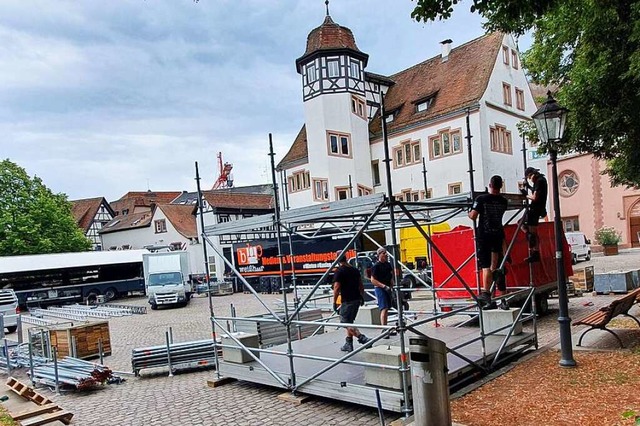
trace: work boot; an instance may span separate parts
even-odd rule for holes
[[[344,352],[349,352],[353,351],[353,339],[351,338],[346,338],[345,340],[345,344],[339,349]]]
[[[540,253],[537,251],[533,251],[529,254],[531,255],[525,259],[526,262],[531,263],[539,262],[541,258],[540,257]]]
[[[359,344],[364,345],[370,341],[371,339],[366,336],[367,335],[361,334],[358,337],[358,343],[361,343]]]
[[[483,291],[478,295],[478,303],[481,309],[482,308],[483,308],[491,303],[491,296],[489,292]]]

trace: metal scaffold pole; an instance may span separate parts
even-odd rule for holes
[[[198,162],[195,162],[196,179],[198,198],[198,208],[200,215],[201,235],[201,239],[203,250],[205,270],[205,276],[207,287],[208,299],[210,315],[210,318],[214,318],[214,314],[211,290],[210,270],[207,246],[208,239],[205,237],[204,230],[205,227],[204,222],[204,217],[203,196],[201,188],[200,181]],[[220,379],[218,353],[216,345],[217,345],[217,338],[215,330],[215,325],[213,321],[211,321],[211,334],[214,346],[214,358],[217,378]]]
[[[383,140],[385,157],[384,161],[385,165],[389,213],[390,227],[393,255],[393,267],[395,272],[397,266],[399,266],[394,207],[396,201],[393,194],[391,175],[391,159],[389,153],[389,145],[384,105],[384,93],[380,90],[380,115],[382,126],[382,136]],[[407,418],[412,411],[409,387],[410,383],[407,350],[404,337],[406,329],[402,299],[403,296],[398,276],[394,273],[398,319],[399,339],[401,355],[400,360],[401,364],[400,368],[404,401],[403,412]]]
[[[278,187],[276,179],[275,156],[273,145],[272,134],[269,132],[269,153],[271,166],[274,200],[274,209],[275,227],[278,250],[278,259],[280,271],[280,283],[284,304],[284,315],[287,338],[287,351],[291,376],[291,386],[296,387],[296,378],[294,364],[294,357],[292,348],[291,329],[291,318],[289,318],[288,302],[284,276],[284,266],[282,250],[281,225],[280,216],[280,206],[278,192]],[[293,248],[290,246],[291,255],[293,255]],[[298,309],[294,310],[297,314]]]

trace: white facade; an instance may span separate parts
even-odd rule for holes
[[[156,208],[148,226],[120,230],[113,232],[102,233],[101,236],[104,250],[109,250],[114,247],[121,250],[124,246],[129,249],[141,249],[147,246],[153,246],[170,245],[174,243],[179,243],[189,255],[190,266],[193,274],[200,274],[204,273],[204,266],[202,246],[199,242],[194,239],[188,238],[179,233],[167,217],[160,208]],[[156,221],[164,221],[164,226],[159,229],[167,229],[162,232],[157,232],[156,225]]]
[[[502,176],[505,182],[505,192],[518,193],[517,183],[523,179],[524,168],[521,139],[516,126],[520,121],[529,120],[536,108],[513,38],[506,34],[495,59],[485,90],[475,105],[464,107],[392,132],[388,136],[391,165],[392,193],[406,201],[425,199],[424,178],[422,160],[424,156],[430,197],[439,197],[470,190],[466,118],[468,113],[470,131],[475,191],[483,191],[491,176],[497,174]],[[319,93],[304,102],[307,137],[308,163],[285,170],[288,176],[300,170],[310,171],[311,178],[327,176],[330,202],[336,199],[335,188],[349,186],[349,176],[351,176],[354,197],[359,195],[356,189],[357,184],[371,188],[376,192],[387,193],[384,145],[381,137],[370,140],[367,121],[353,114],[349,104],[351,93]],[[350,131],[354,154],[353,159],[334,158],[327,153],[326,133],[333,130]],[[289,207],[294,208],[325,201],[313,197],[313,184],[309,191],[289,193]],[[367,81],[366,99],[376,101],[375,93],[381,88],[385,91],[386,85]],[[545,159],[531,160],[530,154],[527,165],[545,170]],[[446,142],[450,152],[434,152],[433,139],[439,140],[440,151]],[[379,182],[375,182],[371,170],[376,162],[379,172]],[[442,96],[447,89],[444,85],[436,96]],[[531,152],[536,149],[527,142],[527,149]],[[407,104],[415,100],[407,99]]]

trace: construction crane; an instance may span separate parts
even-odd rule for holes
[[[233,185],[233,177],[230,171],[233,169],[233,165],[227,162],[223,163],[222,154],[221,152],[218,152],[217,157],[218,161],[219,175],[212,189],[214,190],[217,189],[231,188]]]

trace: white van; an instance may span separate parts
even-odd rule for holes
[[[590,245],[591,241],[587,239],[584,233],[580,232],[568,232],[564,234],[570,247],[572,254],[572,263],[575,264],[580,260],[584,260],[589,261],[591,258],[591,249]]]
[[[15,332],[17,328],[18,306],[18,300],[13,290],[11,289],[0,289],[0,312],[3,316],[4,326],[8,331],[10,333]]]

